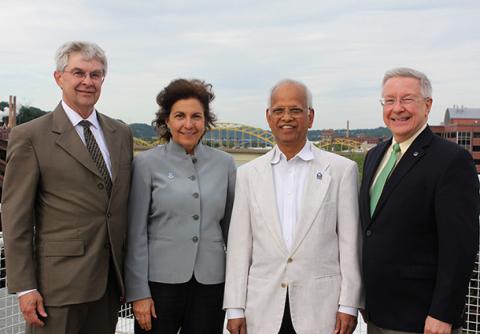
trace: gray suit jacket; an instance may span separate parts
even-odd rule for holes
[[[125,275],[128,301],[150,297],[148,281],[167,283],[183,283],[189,281],[193,275],[202,284],[216,284],[224,281],[225,267],[225,245],[233,203],[236,169],[233,158],[224,152],[199,144],[196,148],[193,156],[187,155],[181,146],[172,140],[166,145],[162,145],[137,155],[134,160],[131,190],[129,202],[129,223],[127,239],[127,253],[125,267]]]

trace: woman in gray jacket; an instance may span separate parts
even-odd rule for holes
[[[225,266],[225,246],[233,201],[236,170],[233,158],[224,152],[205,146],[200,142],[203,135],[214,123],[216,118],[209,108],[214,96],[211,85],[199,80],[178,79],[173,81],[158,94],[157,102],[160,107],[154,122],[160,134],[168,143],[138,154],[134,159],[131,189],[129,200],[129,221],[125,268],[125,278],[127,293],[127,301],[132,302],[135,319],[135,333],[160,333],[164,334],[191,333],[222,333],[224,314],[222,307]]]

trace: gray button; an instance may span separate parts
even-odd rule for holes
[[[367,230],[365,233],[366,236],[369,237],[372,235],[372,231],[371,230]]]
[[[192,240],[194,243],[198,242],[198,238],[199,237],[195,236],[193,238],[192,236]]]
[[[98,183],[97,185],[98,189],[103,190],[104,189],[104,185],[102,183]]]
[[[108,217],[106,218],[111,218],[112,215],[109,211],[106,216]]]
[[[196,214],[192,216],[194,220],[198,220],[199,219],[199,215]]]
[[[198,198],[199,197],[199,193],[196,192],[191,195],[195,198]]]
[[[192,160],[193,163],[196,163],[197,162],[197,158],[193,157]]]
[[[188,178],[193,181],[196,179],[195,175],[193,175]]]

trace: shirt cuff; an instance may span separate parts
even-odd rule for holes
[[[339,305],[338,311],[342,313],[348,314],[357,317],[358,315],[358,309],[354,307],[350,307],[341,305]]]
[[[20,291],[22,292],[17,292],[17,297],[20,297],[34,291],[38,291],[35,289],[29,289],[31,290]]]
[[[227,319],[245,318],[243,317],[245,317],[244,310],[245,309],[239,308],[228,308],[226,311]]]

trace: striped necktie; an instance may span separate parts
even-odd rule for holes
[[[400,150],[400,145],[397,143],[392,146],[392,152],[386,164],[378,176],[376,181],[372,189],[370,200],[370,213],[372,217],[374,212],[377,205],[381,195],[384,187],[387,180],[394,168],[396,164]]]
[[[90,129],[91,124],[88,120],[83,120],[78,123],[83,126],[85,140],[87,149],[89,152],[91,157],[98,169],[104,180],[106,192],[110,198],[112,187],[112,183],[108,169],[106,165],[99,147]]]

